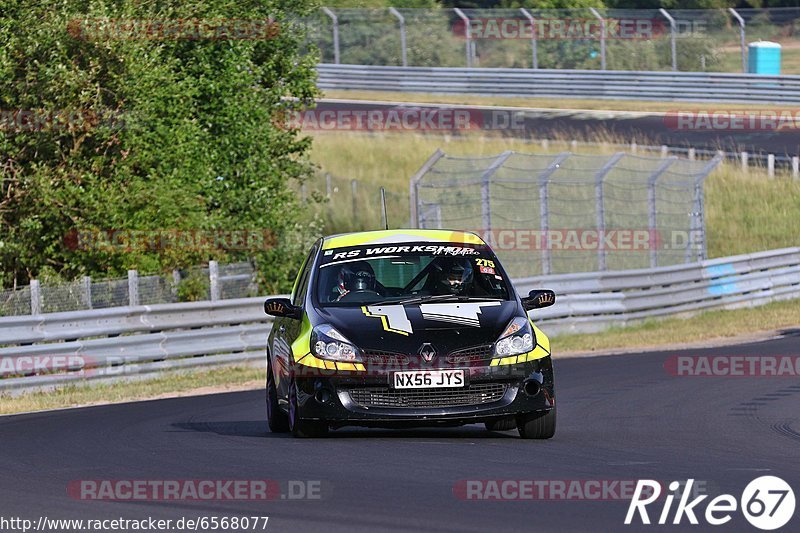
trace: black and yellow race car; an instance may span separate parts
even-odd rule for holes
[[[438,230],[386,230],[338,235],[320,239],[312,247],[298,275],[290,298],[269,298],[265,303],[265,312],[275,317],[267,343],[266,401],[269,426],[273,432],[291,432],[296,436],[322,436],[330,429],[344,426],[391,427],[484,423],[489,430],[517,429],[523,438],[547,439],[555,434],[556,414],[553,370],[549,340],[526,315],[529,310],[554,304],[554,292],[536,289],[521,299],[490,247],[474,233]]]

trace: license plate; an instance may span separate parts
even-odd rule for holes
[[[465,381],[464,370],[436,370],[416,371],[394,372],[392,375],[392,384],[395,389],[417,388],[431,388],[462,387],[466,385]]]

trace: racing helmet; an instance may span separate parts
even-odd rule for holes
[[[442,278],[440,282],[443,288],[445,293],[449,293],[457,295],[465,294],[471,285],[474,278],[474,273],[473,268],[469,260],[465,258],[458,258],[453,260],[449,267],[444,269]]]
[[[374,272],[370,264],[365,261],[358,261],[353,263],[342,266],[339,272],[337,287],[340,297],[352,291],[363,290],[375,291],[376,284],[376,280]]]

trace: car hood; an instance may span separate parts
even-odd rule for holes
[[[426,343],[431,344],[437,354],[443,355],[466,348],[493,344],[502,333],[512,318],[523,313],[517,301],[486,301],[480,302],[427,303],[404,305],[366,305],[362,307],[326,307],[319,310],[319,316],[322,322],[329,323],[359,348],[367,352],[381,351],[413,355],[418,354]]]

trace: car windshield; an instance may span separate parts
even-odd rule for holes
[[[412,243],[394,243],[386,245],[369,245],[325,250],[320,263],[316,286],[316,300],[322,306],[357,306],[380,303],[410,303],[449,300],[509,300],[511,294],[497,259],[487,246],[459,243],[426,244]]]

